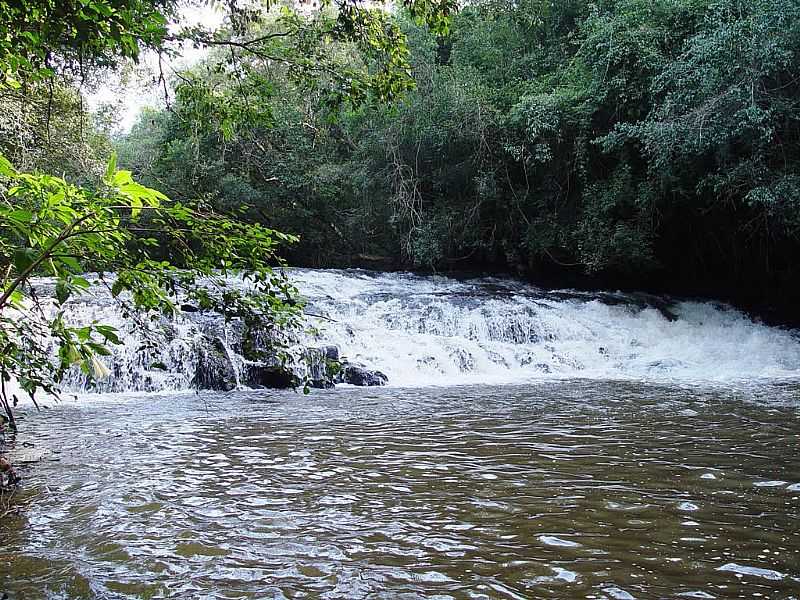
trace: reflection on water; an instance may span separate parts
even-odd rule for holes
[[[0,589],[13,598],[661,598],[800,597],[800,577],[800,403],[791,387],[738,391],[573,381],[520,387],[417,389],[341,389],[305,395],[273,392],[102,399],[60,406],[26,419],[24,432],[48,457],[27,472],[21,514],[0,526]]]

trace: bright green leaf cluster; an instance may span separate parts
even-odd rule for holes
[[[19,172],[0,154],[0,179],[6,191],[0,193],[0,274],[0,379],[5,382],[14,380],[32,396],[40,390],[56,394],[59,382],[70,368],[77,366],[89,377],[102,377],[107,371],[99,357],[109,355],[107,345],[121,343],[116,330],[102,322],[76,328],[65,320],[65,308],[72,298],[88,291],[106,290],[127,315],[174,314],[180,302],[198,300],[203,307],[218,311],[227,318],[235,316],[291,327],[300,312],[293,288],[281,272],[272,270],[280,261],[275,253],[281,244],[294,242],[295,238],[215,212],[200,204],[173,203],[161,193],[135,182],[128,171],[116,170],[116,157],[111,158],[103,183],[95,190],[78,187],[51,175]],[[52,299],[36,291],[38,276],[51,276],[55,284]],[[231,286],[231,277],[243,277],[248,286]],[[91,285],[86,272],[97,273],[97,282]],[[55,355],[49,348],[55,343]]]

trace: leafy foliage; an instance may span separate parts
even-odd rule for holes
[[[3,277],[0,291],[0,377],[3,386],[14,379],[32,398],[39,389],[56,394],[58,382],[69,368],[77,364],[87,375],[102,376],[103,368],[96,356],[109,354],[108,345],[121,343],[114,329],[99,322],[87,327],[72,327],[64,320],[64,308],[72,296],[89,290],[88,271],[97,272],[97,284],[132,318],[145,319],[178,312],[179,301],[192,300],[203,308],[217,311],[226,316],[265,320],[280,326],[291,326],[299,312],[293,288],[280,271],[273,271],[278,245],[294,241],[293,237],[225,216],[198,203],[192,205],[168,200],[164,194],[133,181],[130,171],[116,170],[116,156],[109,163],[103,180],[94,191],[82,188],[50,175],[18,172],[5,157],[0,156],[0,176],[7,185],[0,198],[0,263]],[[54,299],[40,292],[32,278],[38,274],[50,275],[54,283]],[[231,286],[232,275],[239,275],[247,285]],[[57,359],[54,371],[50,368],[54,342]]]
[[[369,84],[349,93],[365,102],[327,102],[338,80],[308,88],[291,63],[251,64],[240,74],[244,94],[214,74],[221,57],[190,73],[216,93],[226,107],[246,116],[236,97],[269,116],[265,121],[242,119],[233,133],[180,95],[172,116],[163,114],[149,163],[159,180],[175,182],[183,195],[199,191],[221,206],[247,203],[249,218],[299,233],[301,238],[290,259],[303,264],[374,264],[362,257],[385,257],[383,263],[433,269],[474,268],[511,269],[527,275],[619,285],[655,286],[733,296],[745,302],[784,301],[786,289],[796,289],[797,271],[791,258],[798,249],[798,107],[800,5],[794,0],[605,0],[599,1],[483,0],[465,5],[444,33],[402,11],[391,18],[409,44],[405,59],[417,84],[383,94]],[[338,73],[379,73],[384,63],[353,40],[310,36],[328,50],[327,63]],[[369,103],[369,98],[399,98],[391,107]],[[261,24],[263,34],[281,30],[279,25]],[[180,174],[195,173],[191,183]]]
[[[158,48],[167,34],[167,18],[174,16],[177,2],[170,0],[84,0],[80,2],[63,2],[59,0],[17,0],[0,3],[0,86],[18,88],[32,80],[47,79],[64,70],[81,73],[93,66],[115,66],[120,59],[138,59],[142,47]]]

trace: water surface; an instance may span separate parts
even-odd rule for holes
[[[25,470],[25,485],[18,495],[21,513],[0,525],[0,589],[16,599],[73,598],[661,598],[800,597],[800,390],[792,383],[737,387],[688,386],[573,380],[515,386],[400,389],[340,389],[302,394],[270,391],[156,396],[108,395],[57,405],[38,415],[29,410],[22,429],[34,449],[18,446],[14,452],[45,451],[44,460]]]

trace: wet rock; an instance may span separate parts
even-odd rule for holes
[[[310,388],[319,389],[329,389],[335,387],[335,384],[333,380],[328,378],[323,379],[314,379],[310,380],[308,384]]]
[[[242,323],[240,328],[237,332],[241,354],[246,359],[255,362],[268,362],[268,363],[279,362],[275,352],[275,348],[279,345],[275,337],[273,326],[265,320],[259,320],[255,322]]]
[[[418,368],[428,367],[428,368],[432,367],[438,369],[438,362],[434,356],[428,356],[423,358],[417,359],[416,363]]]
[[[198,342],[198,358],[194,380],[195,387],[199,390],[231,391],[237,386],[236,370],[222,340],[218,337],[211,338],[203,335]]]
[[[630,297],[642,308],[652,308],[658,311],[667,321],[674,322],[679,319],[675,312],[674,301],[653,295],[640,292],[630,294]]]
[[[454,362],[461,372],[469,372],[475,369],[476,364],[473,355],[464,349],[457,348],[450,351],[450,359]]]
[[[279,364],[257,363],[249,363],[244,366],[242,377],[242,383],[247,386],[253,388],[260,388],[283,389],[296,387],[299,382],[297,377],[288,367]]]
[[[324,389],[329,388],[334,386],[334,381],[340,370],[339,354],[339,350],[337,346],[330,345],[317,348],[307,348],[304,354],[309,382],[310,387]]]
[[[577,370],[583,370],[585,367],[577,358],[565,355],[559,354],[553,354],[552,359],[554,364],[565,366]]]
[[[497,353],[487,349],[487,355],[490,360],[494,363],[503,367],[504,368],[508,369],[509,365],[506,359],[501,355]]]
[[[331,345],[320,347],[320,349],[327,360],[338,361],[340,360],[340,351],[338,347],[339,346]]]
[[[673,369],[680,368],[684,366],[683,362],[676,359],[663,359],[649,362],[646,366],[651,371],[668,371]]]
[[[340,376],[340,382],[358,386],[382,386],[388,384],[388,379],[386,375],[379,371],[375,370],[370,370],[363,366],[351,364],[344,364]]]
[[[8,460],[4,458],[0,457],[0,489],[10,487],[16,485],[21,479],[17,474]]]

